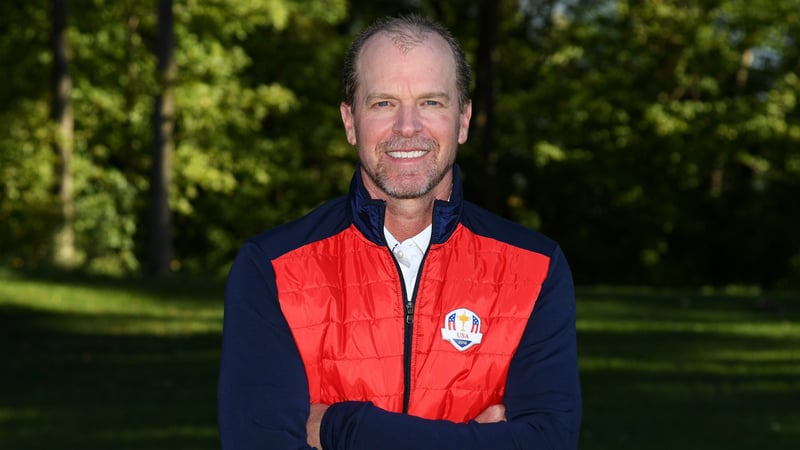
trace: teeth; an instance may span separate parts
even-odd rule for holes
[[[419,150],[421,151],[396,151],[388,152],[388,155],[393,158],[407,159],[420,157],[426,154],[428,152]]]

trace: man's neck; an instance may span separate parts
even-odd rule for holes
[[[452,176],[446,176],[439,185],[434,188],[431,192],[418,198],[404,199],[389,197],[375,186],[365,182],[366,187],[372,198],[385,200],[387,204],[385,214],[384,225],[395,238],[401,242],[422,232],[427,226],[431,225],[435,200],[439,199],[448,200],[452,189]]]
[[[385,216],[384,225],[397,240],[401,242],[418,234],[432,223],[432,215],[433,205],[435,198],[431,195],[426,202],[422,202],[421,199],[404,200],[394,199],[387,199],[387,204]]]

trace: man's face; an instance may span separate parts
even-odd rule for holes
[[[379,33],[368,40],[361,51],[357,66],[359,81],[352,107],[343,103],[340,108],[348,141],[357,147],[363,170],[367,176],[364,180],[366,187],[374,198],[418,198],[431,193],[438,198],[447,198],[452,181],[451,172],[458,145],[466,142],[472,105],[467,104],[462,114],[459,110],[454,58],[445,40],[434,33],[425,34],[425,39],[404,47],[395,44],[387,33]]]

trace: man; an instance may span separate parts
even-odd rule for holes
[[[447,30],[423,18],[412,16],[382,20],[364,31],[354,42],[345,61],[345,96],[340,108],[347,140],[358,149],[359,160],[348,196],[330,201],[304,217],[257,236],[245,243],[230,272],[226,297],[223,344],[219,386],[219,420],[222,445],[225,449],[275,448],[376,449],[576,449],[581,408],[576,349],[574,292],[570,271],[558,245],[542,235],[495,216],[463,200],[459,169],[454,163],[458,145],[466,142],[471,114],[469,69],[461,49]]]

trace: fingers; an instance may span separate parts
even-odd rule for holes
[[[309,416],[307,423],[307,442],[311,447],[319,449],[322,448],[320,440],[320,430],[321,422],[328,405],[320,404],[311,404]]]
[[[505,412],[505,407],[501,403],[496,405],[492,405],[488,407],[475,418],[474,420],[479,423],[494,423],[506,421]]]

